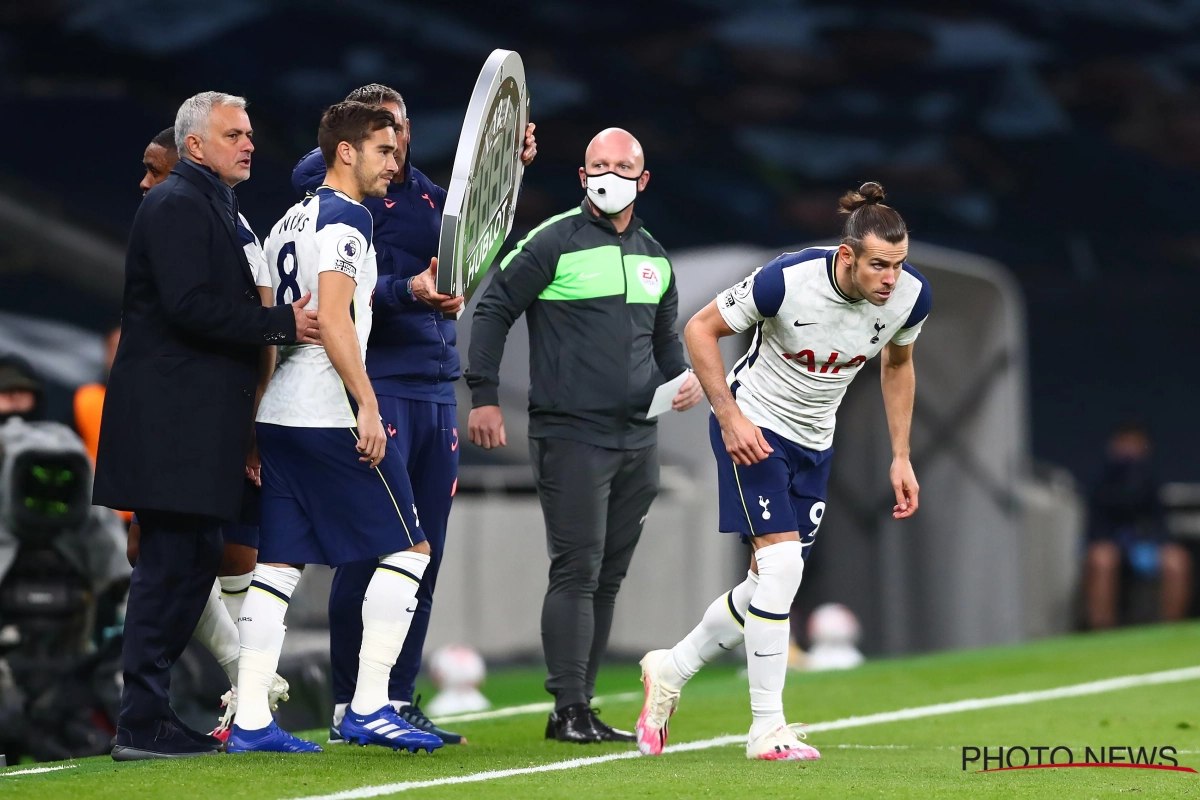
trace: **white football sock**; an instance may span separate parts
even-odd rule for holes
[[[241,610],[238,628],[241,640],[236,725],[244,730],[259,730],[271,724],[272,718],[269,706],[269,689],[277,669],[286,629],[284,621],[289,601],[301,577],[300,569],[258,564]]]
[[[668,688],[679,689],[705,665],[715,659],[723,652],[734,649],[744,641],[744,621],[751,598],[759,581],[758,575],[749,570],[746,580],[714,601],[707,609],[700,623],[670,651],[670,657],[663,660],[660,666],[659,677]]]
[[[758,567],[759,580],[745,617],[745,642],[753,719],[749,737],[753,739],[786,723],[783,711],[782,692],[786,676],[790,629],[788,615],[803,575],[803,548],[799,541],[787,541],[757,549],[755,555]]]
[[[240,652],[239,634],[236,626],[222,603],[219,585],[215,580],[199,623],[193,634],[196,639],[209,650],[226,673],[232,686],[236,686],[238,679],[238,663]]]
[[[376,712],[388,703],[388,688],[389,678],[406,638],[416,606],[416,593],[430,556],[412,551],[405,551],[382,557],[367,588],[362,607],[363,631],[357,685],[349,708],[357,715],[368,715]]]
[[[238,623],[242,606],[246,598],[248,589],[254,572],[250,572],[240,575],[218,577],[221,589],[221,599],[230,616],[234,623]]]

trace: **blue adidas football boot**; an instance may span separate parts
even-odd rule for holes
[[[361,715],[348,708],[340,726],[341,737],[349,744],[386,746],[394,750],[405,749],[413,753],[423,748],[428,754],[443,746],[442,740],[436,735],[419,730],[401,718],[388,703],[377,711],[368,715]]]
[[[319,753],[324,751],[319,745],[299,738],[279,728],[274,720],[270,725],[261,730],[247,731],[234,724],[226,744],[226,753],[267,752],[294,753]]]

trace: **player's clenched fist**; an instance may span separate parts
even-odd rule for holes
[[[506,434],[500,406],[480,406],[472,410],[469,417],[468,430],[469,438],[471,442],[485,449],[491,449],[495,447],[506,446]]]
[[[774,452],[763,436],[759,427],[748,420],[741,412],[737,411],[721,422],[722,437],[727,451],[736,464],[747,466],[758,463]]]
[[[377,409],[370,409],[363,407],[358,414],[358,422],[359,438],[356,447],[362,455],[359,460],[368,463],[374,469],[383,459],[385,454],[387,437]]]

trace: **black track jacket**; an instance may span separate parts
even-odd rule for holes
[[[472,407],[498,405],[498,371],[509,329],[522,313],[528,313],[531,371],[529,436],[533,438],[564,438],[616,449],[637,449],[656,443],[656,423],[644,416],[657,386],[688,369],[675,328],[678,300],[674,274],[663,247],[643,229],[636,215],[620,235],[608,218],[595,212],[585,198],[579,207],[545,220],[520,241],[496,269],[474,312],[466,380],[472,392]]]

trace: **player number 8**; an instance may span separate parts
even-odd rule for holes
[[[287,242],[280,250],[277,260],[277,270],[280,280],[276,295],[276,305],[282,305],[294,302],[300,298],[301,294],[297,280],[298,270],[298,262],[296,258],[295,242]],[[292,269],[289,273],[286,267],[287,260],[290,255]],[[287,299],[287,294],[290,290],[292,299]]]

